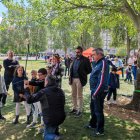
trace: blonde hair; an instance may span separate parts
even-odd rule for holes
[[[31,70],[31,73],[33,73],[37,74],[37,70]]]

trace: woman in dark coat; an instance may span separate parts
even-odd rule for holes
[[[12,123],[17,124],[18,122],[19,114],[20,106],[20,102],[24,101],[24,104],[26,109],[27,117],[27,122],[25,123],[30,124],[30,111],[29,106],[24,98],[24,67],[20,66],[17,66],[14,73],[14,77],[12,82],[12,86],[14,93],[14,102],[16,102],[16,117],[14,122]]]
[[[56,54],[53,58],[52,71],[52,75],[54,75],[55,76],[57,85],[61,88],[62,78],[62,77],[64,73],[64,68],[62,64],[61,65],[60,60],[58,56]]]

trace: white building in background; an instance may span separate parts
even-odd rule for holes
[[[55,50],[51,48],[51,47],[53,43],[51,40],[50,40],[47,47],[46,51],[42,52],[39,52],[43,54],[43,55],[47,54],[51,56],[53,53],[57,53],[61,56],[64,57],[65,55],[65,51],[61,49],[59,49]],[[71,49],[68,48],[67,51],[67,55],[68,53],[71,58],[71,56],[74,57],[75,56],[75,52]]]
[[[111,36],[109,35],[109,31],[105,31],[107,32],[103,32],[102,35],[103,40],[104,44],[103,47],[104,53],[110,55],[111,56],[115,55],[116,51],[117,53],[117,48],[111,47],[110,49],[109,47],[109,43],[111,43]]]
[[[111,41],[111,36],[109,35],[109,31],[105,31],[107,32],[102,32],[102,37],[104,45],[103,46],[104,53],[110,55],[111,57],[114,56],[117,51],[117,50],[118,49],[113,47],[109,48],[109,44]],[[60,56],[64,57],[65,55],[65,51],[61,49],[59,49],[55,50],[50,47],[53,45],[53,42],[50,40],[47,47],[46,51],[40,53],[43,53],[45,56],[46,52],[48,55],[51,55],[55,52],[59,54]],[[68,54],[70,55],[68,56],[75,56],[75,51],[73,51],[73,50],[68,48],[67,53]]]

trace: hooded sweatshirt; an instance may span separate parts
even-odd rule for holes
[[[7,91],[4,78],[2,74],[0,74],[0,94],[4,94],[3,93],[7,94]]]

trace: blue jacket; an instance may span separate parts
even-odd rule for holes
[[[98,61],[95,64],[94,62],[94,66],[90,76],[90,91],[91,89],[93,93],[93,97],[95,98],[99,97],[101,93],[109,91],[108,90],[108,86],[107,86],[109,71],[109,66],[107,62],[104,57],[102,58]]]
[[[106,60],[108,63],[108,65],[112,65],[110,66],[115,67],[115,65],[111,62],[113,61],[110,61],[107,57]]]
[[[108,86],[110,86],[110,88],[114,88],[112,89],[119,88],[120,87],[119,82],[119,75],[117,74],[114,75],[111,71],[108,78]]]
[[[134,78],[135,81],[136,79],[137,67],[138,66],[132,66],[132,70]]]

